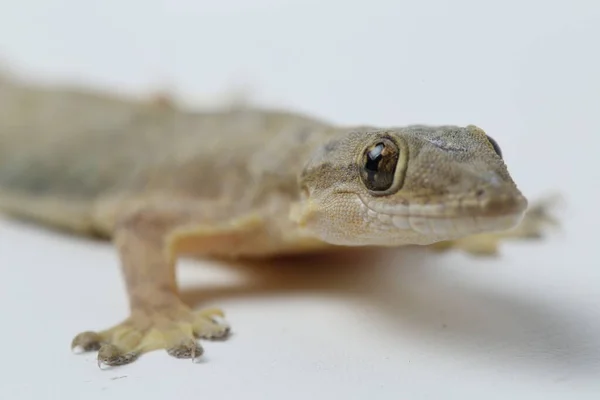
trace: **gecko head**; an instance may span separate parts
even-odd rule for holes
[[[340,132],[327,143],[314,151],[299,177],[302,197],[292,216],[300,225],[325,242],[341,245],[372,245],[429,244],[445,240],[450,240],[480,233],[506,230],[516,226],[521,220],[527,207],[527,201],[513,181],[504,163],[499,145],[481,129],[471,125],[466,127],[413,125],[404,128],[384,129],[363,128]]]

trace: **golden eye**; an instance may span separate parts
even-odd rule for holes
[[[497,155],[501,158],[503,157],[501,149],[497,142],[491,137],[489,135],[485,135],[492,146]]]
[[[391,188],[394,182],[394,178],[398,161],[400,154],[400,150],[396,144],[390,140],[385,138],[367,148],[364,153],[362,159],[362,164],[360,173],[362,181],[369,190],[376,191],[385,191]]]

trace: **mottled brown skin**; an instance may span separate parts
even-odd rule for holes
[[[458,247],[474,253],[495,253],[500,238],[538,236],[545,214],[530,212],[515,233],[491,233],[516,226],[527,204],[489,140],[480,128],[410,126],[400,128],[340,127],[294,113],[243,108],[209,112],[188,111],[170,102],[137,100],[79,88],[28,85],[12,77],[0,77],[0,211],[79,234],[110,238],[118,250],[130,303],[130,318],[105,331],[80,333],[73,341],[73,348],[85,351],[98,350],[99,363],[118,365],[134,361],[141,353],[161,348],[178,358],[196,358],[203,353],[195,338],[224,338],[230,327],[216,319],[224,315],[219,309],[194,311],[180,301],[175,278],[175,261],[183,254],[228,257],[260,257],[320,250],[334,246],[434,244],[439,247]],[[366,155],[381,140],[387,141],[379,173],[365,171]],[[394,182],[388,190],[376,194],[365,187],[366,178],[379,185]],[[458,221],[461,228],[440,231],[442,221]],[[481,218],[474,226],[472,218]]]

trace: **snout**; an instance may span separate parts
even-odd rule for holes
[[[528,202],[525,196],[517,189],[511,186],[500,187],[496,187],[476,189],[472,198],[465,198],[462,202],[460,214],[486,217],[497,217],[507,215],[520,214],[527,210]]]

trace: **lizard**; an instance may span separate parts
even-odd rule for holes
[[[246,259],[313,253],[351,247],[398,247],[411,245],[462,249],[470,253],[494,254],[503,239],[538,237],[547,218],[544,206],[531,206],[511,177],[498,143],[477,125],[409,125],[397,127],[334,124],[299,112],[249,106],[207,110],[185,107],[172,100],[151,101],[74,84],[38,84],[4,74],[0,78],[0,211],[7,215],[79,235],[99,237],[111,242],[119,257],[130,308],[128,318],[104,330],[80,332],[70,345],[75,352],[96,352],[99,366],[116,366],[131,363],[147,352],[160,349],[177,358],[197,360],[204,352],[199,340],[228,338],[231,330],[220,308],[195,309],[181,301],[176,280],[177,259],[188,256]]]

